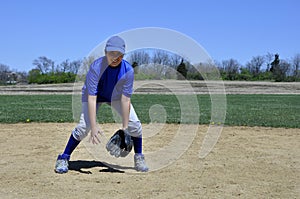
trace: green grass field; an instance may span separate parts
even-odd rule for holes
[[[234,126],[234,125],[253,126],[282,127],[293,128],[300,128],[300,95],[227,95],[227,108],[225,125]],[[0,95],[0,123],[15,123],[24,122],[28,119],[32,122],[73,122],[72,105],[72,95]],[[149,110],[151,106],[159,104],[165,109],[167,117],[166,123],[180,123],[181,115],[179,103],[175,95],[133,95],[132,102],[138,115],[143,123],[150,123]],[[211,119],[211,103],[209,95],[197,95],[200,112],[199,124],[209,124]],[[109,122],[113,122],[112,113],[109,106],[105,105],[100,108],[101,114],[98,114],[98,119],[100,123]],[[191,110],[191,117],[193,110]]]

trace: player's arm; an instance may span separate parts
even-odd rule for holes
[[[123,86],[123,91],[121,97],[122,116],[122,120],[123,128],[124,130],[128,128],[129,118],[131,102],[131,96],[133,92],[134,73],[133,69],[126,73],[125,80],[125,82]]]
[[[91,128],[91,133],[90,140],[93,144],[97,144],[100,143],[100,140],[98,136],[98,133],[100,133],[100,131],[98,127],[97,128],[96,116],[96,112],[97,96],[89,95],[88,96],[88,112]]]
[[[127,129],[128,127],[129,117],[130,111],[130,107],[131,101],[130,103],[130,98],[126,96],[123,94],[122,93],[121,100],[122,116],[122,121],[123,129]]]

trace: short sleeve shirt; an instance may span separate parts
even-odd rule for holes
[[[117,67],[112,67],[108,66],[106,57],[101,57],[92,63],[86,77],[85,83],[82,89],[82,101],[87,103],[88,99],[88,95],[97,96],[97,102],[109,102],[113,101],[120,100],[122,94],[128,97],[131,97],[133,90],[134,72],[132,67],[127,61],[123,60],[121,62]]]

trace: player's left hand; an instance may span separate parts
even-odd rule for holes
[[[129,154],[132,149],[133,145],[133,142],[127,130],[124,130],[120,129],[113,135],[107,143],[106,146],[107,151],[113,156],[118,157],[125,157]]]

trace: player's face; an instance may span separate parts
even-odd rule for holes
[[[111,67],[115,67],[119,65],[120,64],[122,60],[124,55],[121,53],[117,51],[107,51],[109,52],[105,52],[105,54],[107,58],[108,63]]]

